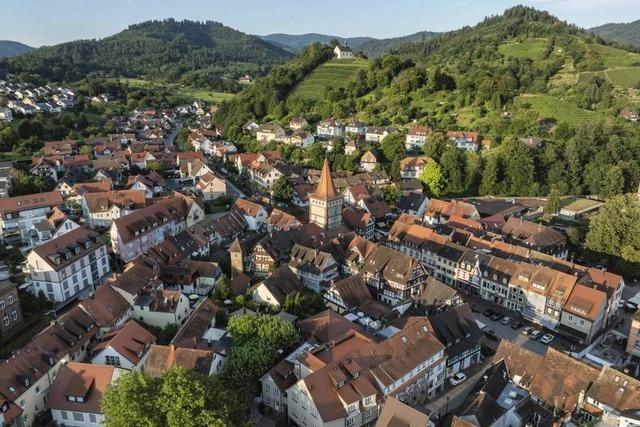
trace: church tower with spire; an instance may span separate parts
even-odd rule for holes
[[[342,211],[343,199],[337,192],[334,186],[328,161],[329,160],[325,159],[319,183],[314,193],[309,196],[309,222],[315,224],[324,229],[330,229],[341,225],[342,221]]]

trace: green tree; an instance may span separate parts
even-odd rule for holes
[[[619,194],[623,193],[625,181],[624,176],[623,169],[616,165],[608,167],[604,175],[604,181],[602,187],[602,192],[601,196],[605,198],[609,198]]]
[[[231,291],[229,282],[228,277],[224,276],[216,283],[215,298],[220,301],[223,301],[229,298],[231,294]]]
[[[586,245],[590,250],[612,256],[621,258],[626,261],[635,263],[640,262],[640,201],[636,194],[613,196],[601,207],[600,212],[589,222],[589,229],[586,239]]]
[[[162,425],[162,415],[159,410],[156,399],[161,383],[161,379],[147,377],[139,371],[133,371],[130,373],[121,375],[107,390],[102,399],[102,408],[107,426],[114,427],[126,427],[131,426],[133,420],[136,426],[145,427],[154,427]]]
[[[405,153],[405,137],[398,132],[396,132],[386,136],[380,145],[381,150],[388,164],[395,160],[403,157]]]
[[[441,169],[446,192],[449,193],[459,193],[463,191],[465,187],[465,176],[466,160],[464,152],[455,146],[449,146],[444,152],[441,157],[439,162]]]
[[[430,193],[434,197],[438,197],[441,195],[444,188],[444,184],[441,170],[438,164],[434,161],[430,159],[427,162],[420,177],[421,182],[426,186]]]
[[[386,202],[391,205],[395,205],[399,200],[401,195],[400,189],[394,184],[387,186],[383,188],[383,196]]]
[[[293,187],[290,182],[287,175],[282,175],[276,182],[273,187],[273,196],[277,201],[285,203],[289,203],[291,201],[293,194]]]
[[[501,157],[495,154],[488,157],[484,170],[479,190],[480,195],[497,195],[501,193],[501,190],[499,184],[502,179]]]
[[[544,207],[544,212],[547,214],[554,215],[558,213],[560,209],[560,193],[556,185],[553,184]]]

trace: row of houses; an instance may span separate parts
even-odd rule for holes
[[[622,276],[592,268],[587,268],[529,249],[499,240],[487,241],[472,235],[454,240],[451,235],[441,234],[435,229],[424,226],[419,218],[404,214],[396,222],[390,232],[386,244],[419,260],[437,279],[506,308],[521,312],[523,317],[564,334],[584,343],[589,343],[609,324],[618,311],[624,283]],[[450,217],[449,221],[456,221],[456,217]]]

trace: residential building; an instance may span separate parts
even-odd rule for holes
[[[110,229],[110,233],[113,252],[120,257],[123,262],[127,262],[137,257],[151,248],[164,241],[167,236],[175,235],[188,227],[192,226],[204,218],[204,210],[196,200],[177,194],[175,196],[161,200],[151,205],[114,220]]]
[[[17,285],[8,280],[2,280],[0,283],[0,338],[5,337],[11,334],[13,330],[21,324],[23,320],[22,310],[17,290]]]
[[[92,350],[91,357],[91,363],[102,365],[110,365],[130,370],[141,369],[144,365],[145,361],[148,356],[151,345],[155,343],[156,337],[139,324],[133,320],[128,320],[124,325],[105,335],[103,340],[96,345]]]
[[[420,157],[407,157],[403,158],[400,162],[400,177],[403,179],[419,179],[423,171],[430,159],[421,155]]]
[[[379,246],[372,250],[365,260],[361,270],[367,284],[371,289],[374,297],[390,305],[395,305],[421,293],[427,277],[426,268],[417,260],[408,255],[383,246]]]
[[[212,172],[210,172],[200,177],[196,187],[201,193],[204,201],[211,201],[227,195],[227,191],[226,180],[220,177]]]
[[[405,147],[407,151],[420,150],[426,143],[428,137],[432,131],[429,127],[423,126],[415,126],[410,128],[406,136]]]
[[[48,393],[59,370],[66,362],[85,360],[89,343],[96,334],[96,328],[91,318],[78,308],[74,308],[59,319],[53,322],[21,348],[16,351],[14,355],[0,364],[0,396],[4,396],[20,408],[22,412],[16,421],[20,425],[30,426],[35,425],[36,417],[46,409]]]
[[[165,290],[155,290],[139,294],[135,300],[131,310],[131,317],[148,325],[157,327],[162,329],[170,325],[182,325],[186,320],[191,310],[189,305],[189,301],[186,295],[179,291]]]
[[[476,207],[470,203],[458,200],[445,201],[433,198],[431,198],[428,203],[425,214],[424,219],[425,222],[432,225],[447,223],[451,215],[474,220],[480,220],[480,215]]]
[[[414,318],[399,332],[378,344],[356,330],[337,337],[333,344],[320,346],[305,353],[294,367],[294,372],[299,377],[298,381],[287,390],[287,412],[290,420],[298,425],[312,423],[316,425],[343,425],[359,427],[373,424],[378,417],[379,406],[385,398],[391,396],[401,401],[414,403],[433,398],[444,386],[446,358],[443,345],[430,333],[424,319]]]
[[[47,299],[55,303],[66,303],[84,293],[93,291],[111,271],[108,257],[106,244],[101,241],[98,234],[90,231],[85,227],[80,227],[39,246],[30,251],[26,258],[28,275],[26,279],[29,291],[35,295],[42,292]]]
[[[330,139],[336,137],[343,137],[343,127],[341,123],[331,118],[324,120],[320,121],[317,126],[316,133],[319,138],[323,138]]]
[[[364,136],[366,131],[366,127],[365,124],[357,120],[351,120],[346,124],[345,128],[345,132],[347,135],[351,135],[359,137]]]
[[[297,130],[299,130],[304,128],[309,125],[308,124],[307,120],[304,118],[299,117],[295,117],[290,120],[289,125],[290,129]]]
[[[173,367],[180,367],[185,369],[190,372],[197,373],[203,375],[211,375],[217,372],[214,360],[216,355],[214,349],[197,349],[176,347],[174,344],[166,345],[152,345],[145,363],[143,370],[146,375],[153,377],[161,377],[165,372]]]
[[[268,143],[273,141],[284,136],[285,133],[282,127],[276,124],[262,124],[257,128],[256,133],[256,140],[261,143]]]
[[[280,231],[287,231],[293,229],[297,229],[302,227],[302,223],[294,216],[276,208],[274,208],[269,216],[266,221],[267,232]]]
[[[288,265],[294,273],[301,279],[304,286],[318,293],[328,287],[330,282],[338,277],[338,265],[335,259],[330,253],[320,250],[304,246],[296,243],[291,250],[291,257]]]
[[[315,224],[324,229],[329,229],[337,227],[342,223],[342,209],[343,199],[336,190],[331,175],[328,160],[325,159],[319,183],[315,191],[309,197],[309,222]]]
[[[361,169],[367,172],[373,172],[376,167],[377,167],[378,163],[376,156],[370,151],[366,151],[360,158],[360,165]]]
[[[568,255],[567,242],[566,236],[550,227],[524,220],[523,218],[517,218],[512,216],[508,218],[506,224],[500,229],[505,241],[528,247],[538,251],[556,256],[562,259],[566,259]]]
[[[35,224],[47,219],[47,215],[56,207],[60,207],[63,203],[62,195],[56,191],[52,192],[33,194],[8,198],[0,199],[0,238],[5,242],[13,242],[20,241],[24,243],[28,243],[30,239],[30,234],[34,232]]]
[[[370,143],[378,144],[382,142],[389,134],[397,132],[397,129],[391,127],[387,127],[367,126],[365,133],[365,142]]]
[[[121,326],[130,319],[130,312],[131,306],[127,300],[109,284],[107,283],[99,287],[86,298],[80,301],[78,305],[82,310],[94,320],[98,328],[97,336],[100,340],[106,334]]]
[[[325,293],[323,293],[323,298],[329,308],[341,314],[352,310],[356,310],[363,305],[374,301],[373,297],[362,275],[356,274],[332,283]]]
[[[146,196],[145,192],[137,190],[113,190],[113,191],[90,193],[83,194],[82,203],[83,216],[88,226],[93,228],[100,227],[109,228],[114,220],[131,213],[135,210],[146,207]]]
[[[374,427],[392,427],[396,426],[415,427],[430,427],[434,425],[430,420],[428,415],[396,399],[392,396],[389,396],[384,402],[378,418]]]
[[[342,215],[342,219],[345,225],[353,230],[357,234],[368,240],[372,240],[374,238],[375,226],[375,222],[371,214],[367,211],[363,209],[350,207],[343,210]]]
[[[479,137],[478,132],[454,131],[448,131],[446,136],[450,140],[455,143],[457,147],[463,150],[470,151],[479,151]]]
[[[571,293],[562,310],[560,321],[558,329],[585,344],[590,344],[604,327],[606,319],[606,302],[607,296],[605,292],[579,284],[575,284]]]
[[[303,283],[287,264],[279,267],[270,275],[261,282],[255,285],[249,289],[253,297],[253,301],[260,303],[265,303],[277,307],[284,307],[287,296],[294,297],[303,290]]]
[[[59,369],[48,395],[47,406],[50,411],[54,422],[58,425],[83,427],[89,425],[99,425],[104,424],[104,417],[101,406],[102,399],[107,389],[124,371],[118,367],[71,362]]]
[[[245,199],[237,198],[232,208],[232,211],[236,211],[243,216],[249,230],[253,231],[257,231],[262,229],[268,217],[266,209],[261,205]]]
[[[152,198],[163,191],[164,178],[156,172],[152,171],[147,175],[136,175],[129,177],[127,184],[127,188],[134,190],[144,191],[147,198]]]
[[[480,339],[483,335],[479,328],[475,318],[468,304],[463,304],[436,314],[431,315],[427,319],[429,325],[428,328],[445,347],[445,353],[447,357],[447,378],[457,373],[465,370],[481,362],[480,345]]]

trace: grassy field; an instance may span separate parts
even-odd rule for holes
[[[623,68],[608,70],[606,71],[606,75],[613,85],[620,86],[627,88],[632,88],[636,87],[640,82],[640,67],[632,67],[628,68]]]
[[[527,58],[538,60],[544,59],[544,53],[547,42],[547,38],[534,38],[521,41],[523,42],[516,41],[505,43],[498,47],[498,51],[503,55],[508,57]]]
[[[525,103],[542,118],[554,118],[559,122],[564,122],[573,125],[578,125],[594,118],[597,113],[582,109],[568,102],[553,96],[547,95],[523,95],[515,98],[514,105],[522,107]]]
[[[125,78],[123,77],[118,80],[133,87],[165,87],[173,90],[177,93],[193,100],[202,100],[206,102],[210,102],[219,103],[225,100],[231,99],[236,94],[219,92],[185,86],[173,85],[165,85],[141,79],[133,78]]]
[[[314,99],[323,99],[326,88],[331,87],[337,88],[346,87],[348,83],[356,74],[360,69],[364,68],[369,64],[368,60],[360,58],[350,60],[340,60],[336,59],[328,61],[320,66],[315,70],[303,81],[297,87],[292,96],[299,96]]]
[[[640,66],[640,54],[629,52],[608,46],[596,44],[591,44],[586,47],[602,58],[605,68],[625,67]]]

